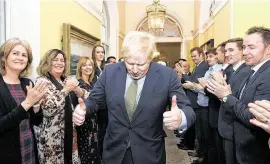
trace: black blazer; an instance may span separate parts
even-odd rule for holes
[[[104,139],[103,148],[103,160],[104,164],[121,164],[122,161],[129,143],[130,142],[131,149],[134,162],[136,164],[143,162],[149,164],[166,164],[165,145],[164,138],[166,135],[163,129],[163,114],[166,110],[166,106],[170,104],[172,96],[176,94],[178,107],[183,111],[187,119],[187,127],[189,128],[195,121],[195,115],[193,110],[190,106],[190,102],[183,91],[179,78],[174,70],[156,63],[151,63],[150,67],[146,75],[145,81],[137,107],[132,119],[130,122],[125,106],[125,101],[124,97],[126,85],[127,71],[123,62],[106,66],[105,70],[95,85],[90,95],[85,102],[88,110],[91,113],[96,112],[100,106],[107,104],[108,110],[108,125]]]
[[[218,128],[219,132],[222,137],[228,140],[234,141],[233,140],[233,129],[234,115],[230,114],[226,108],[222,105],[221,106],[219,111]],[[238,79],[245,79],[249,74],[251,70],[250,67],[243,63],[232,75],[229,81],[232,91],[232,95],[236,97],[237,97],[241,82],[242,81]]]
[[[193,69],[195,69],[191,74],[190,76],[186,75],[182,75],[184,76],[182,77],[185,81],[189,81],[193,82],[198,83],[198,78],[204,77],[204,76],[206,72],[209,68],[208,64],[204,61],[202,61],[198,66]],[[198,104],[197,103],[197,98],[198,94],[197,93],[190,90],[187,90],[186,95],[187,93],[188,98],[190,99],[191,105],[194,110],[200,108]]]
[[[16,102],[11,95],[7,86],[3,79],[2,75],[0,75],[0,153],[0,163],[21,164],[20,140],[20,123],[25,119],[29,118],[28,116],[30,113],[30,127],[34,136],[33,125],[38,125],[42,120],[42,110],[36,114],[30,109],[27,113],[21,105],[18,106]],[[30,80],[26,78],[20,78],[22,88],[26,95],[26,85],[29,85]],[[33,135],[35,143],[36,163],[38,163],[36,141]]]
[[[238,96],[229,96],[224,106],[226,108],[235,116],[234,127],[234,136],[236,151],[236,158],[239,163],[248,164],[270,164],[270,152],[268,144],[268,140],[270,135],[260,128],[253,125],[249,122],[250,119],[255,117],[248,111],[248,103],[253,102],[257,100],[270,100],[270,61],[268,61],[262,65],[262,66],[253,76],[244,90],[241,99],[238,98],[243,87],[248,77],[243,80],[238,89]]]

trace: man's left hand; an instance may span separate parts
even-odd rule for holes
[[[177,104],[176,97],[175,94],[172,98],[172,102],[171,109],[170,111],[167,111],[163,113],[163,121],[166,127],[170,130],[175,130],[179,129],[180,126],[182,122],[182,118],[181,111],[178,107]]]

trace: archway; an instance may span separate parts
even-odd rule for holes
[[[172,16],[167,14],[166,17],[164,25],[164,31],[152,32],[150,32],[150,33],[156,37],[157,46],[158,52],[159,50],[160,55],[153,60],[156,61],[163,61],[167,63],[167,65],[172,67],[174,66],[174,62],[181,58],[183,50],[183,43],[182,45],[183,39],[183,31],[181,26],[176,19]],[[146,16],[138,23],[138,24],[136,28],[137,31],[140,31],[149,32],[148,26],[148,20]]]

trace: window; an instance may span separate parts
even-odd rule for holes
[[[105,49],[106,55],[105,53],[105,58],[108,58],[106,57],[111,56],[110,54],[109,37],[109,18],[107,5],[105,1],[103,2],[102,13],[102,27],[101,32],[102,30],[101,42]]]
[[[0,46],[6,39],[6,1],[4,0],[0,0]]]

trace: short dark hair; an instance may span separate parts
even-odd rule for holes
[[[243,39],[241,38],[231,38],[233,39],[228,39],[230,40],[226,41],[226,45],[228,43],[236,43],[239,50],[242,50],[243,48]]]
[[[105,61],[109,62],[109,59],[115,59],[115,60],[117,59],[113,56],[111,56],[107,57],[107,60]]]
[[[226,41],[221,43],[217,46],[217,48],[220,47],[220,51],[225,54],[225,49]]]
[[[193,51],[197,51],[199,55],[200,54],[204,54],[203,51],[203,49],[199,47],[195,47],[191,49],[190,52],[191,54]]]
[[[217,55],[216,48],[212,48],[208,50],[205,54],[207,55],[212,54]]]
[[[248,35],[254,34],[255,33],[259,34],[262,38],[263,44],[266,46],[270,45],[270,30],[269,28],[261,27],[253,26],[255,27],[252,27],[249,29],[248,30],[246,33]]]

